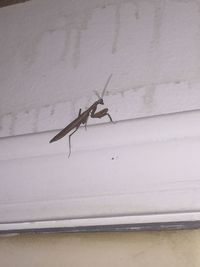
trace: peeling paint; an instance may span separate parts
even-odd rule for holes
[[[154,95],[156,90],[155,86],[150,86],[146,88],[144,96],[143,95],[144,107],[145,109],[150,111],[154,108],[155,109],[156,107],[154,101]]]
[[[198,32],[196,36],[196,43],[198,48],[197,49],[198,53],[197,57],[198,55],[198,60],[199,64],[198,71],[200,74],[200,53],[199,49],[200,45],[200,17],[199,15],[198,24]],[[199,0],[195,0],[196,5],[197,5],[198,12],[200,15],[200,2]]]
[[[35,113],[33,127],[32,125],[32,129],[34,133],[37,132],[38,132],[38,123],[39,117],[40,109],[35,109],[34,112]]]
[[[16,114],[12,114],[11,112],[10,116],[11,114],[11,123],[9,131],[9,135],[12,135],[10,136],[15,135],[15,124],[17,115]]]
[[[76,40],[74,48],[73,59],[73,67],[76,68],[77,68],[78,65],[80,61],[80,47],[82,30],[80,29],[76,29]]]
[[[53,116],[55,112],[55,107],[53,105],[51,108],[50,115]]]
[[[86,30],[90,19],[92,15],[93,9],[87,8],[89,9],[85,10],[84,14],[81,14],[79,19],[81,20],[79,22],[78,20],[78,25],[76,25],[74,31],[75,29],[76,34],[75,35],[75,42],[73,56],[73,67],[76,69],[78,66],[80,61],[81,53],[81,40],[83,32],[84,31]]]
[[[135,14],[134,12],[135,16],[135,17],[137,20],[140,19],[140,12],[139,1],[134,1],[135,9]]]
[[[165,0],[159,0],[155,2],[154,9],[154,21],[153,34],[152,47],[158,48],[157,47],[161,37],[161,33],[162,23],[163,14],[165,6]]]
[[[65,36],[64,47],[61,57],[61,61],[66,61],[67,59],[70,47],[71,37],[71,30],[68,24],[69,20],[68,22],[68,18],[67,16],[63,16],[63,18],[65,21],[64,32],[65,30]]]
[[[114,38],[112,48],[112,54],[115,54],[117,50],[117,44],[119,36],[120,30],[120,11],[121,3],[119,1],[116,3],[115,20],[115,25]]]
[[[11,128],[12,122],[13,118],[12,120],[12,115],[10,114],[6,114],[3,116],[1,116],[1,124],[0,137],[11,135],[12,135],[10,128]]]

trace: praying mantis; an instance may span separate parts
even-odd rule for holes
[[[71,153],[71,138],[74,133],[78,130],[82,123],[86,128],[89,117],[94,118],[99,118],[99,119],[105,116],[108,116],[111,122],[113,122],[112,118],[108,112],[108,108],[105,108],[99,111],[96,111],[98,105],[104,105],[103,97],[105,93],[107,87],[111,79],[112,75],[112,73],[108,78],[103,90],[101,96],[96,92],[97,95],[99,99],[93,103],[90,107],[83,112],[82,112],[80,107],[79,112],[77,118],[75,119],[70,123],[62,130],[48,142],[51,143],[57,141],[62,138],[66,135],[73,130],[74,130],[69,136],[69,151],[68,158],[70,157]]]

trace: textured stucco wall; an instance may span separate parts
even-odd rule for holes
[[[122,267],[120,266],[149,267],[200,267],[200,258],[199,254],[200,246],[200,232],[196,230],[194,231],[155,232],[127,233],[109,233],[87,234],[77,234],[27,235],[8,237],[0,237],[0,266],[5,267],[23,267],[27,266],[32,267],[64,267],[68,266],[73,267],[89,267],[98,266]]]
[[[0,8],[0,79],[1,83],[0,94],[0,136],[6,136],[61,128],[78,114],[79,107],[87,108],[96,98],[92,90],[97,89],[100,93],[108,76],[113,72],[113,77],[109,86],[105,101],[115,121],[139,117],[185,110],[196,109],[200,108],[200,49],[200,1],[162,0],[141,1],[135,0],[78,0],[74,1],[57,0],[33,0],[21,4]],[[96,123],[94,119],[89,122]]]

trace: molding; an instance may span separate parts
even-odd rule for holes
[[[200,213],[196,212],[192,213],[168,214],[155,214],[149,215],[131,216],[100,218],[93,218],[77,219],[41,221],[31,222],[15,223],[11,223],[1,224],[0,230],[0,234],[13,233],[40,232],[86,232],[91,231],[95,232],[104,231],[129,231],[152,230],[169,230],[174,229],[178,230],[187,229],[195,229],[200,227]]]
[[[53,229],[86,229],[107,226],[125,226],[129,225],[129,229],[134,230],[133,224],[138,229],[143,229],[144,224],[163,224],[182,225],[180,222],[193,222],[194,227],[200,219],[200,167],[199,163],[200,149],[200,111],[191,111],[179,113],[119,122],[112,124],[102,124],[88,127],[86,132],[82,127],[72,138],[72,155],[68,160],[68,141],[67,137],[57,142],[51,144],[47,142],[58,132],[56,131],[4,138],[0,138],[0,232],[37,231]]]

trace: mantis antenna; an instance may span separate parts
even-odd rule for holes
[[[102,99],[104,95],[107,87],[112,77],[112,74],[109,75],[111,76],[109,76],[107,81],[102,92],[101,97]]]
[[[98,98],[101,99],[102,99],[105,93],[107,87],[111,79],[112,75],[111,73],[107,80],[103,90],[101,96],[99,94],[96,90],[94,91]]]

